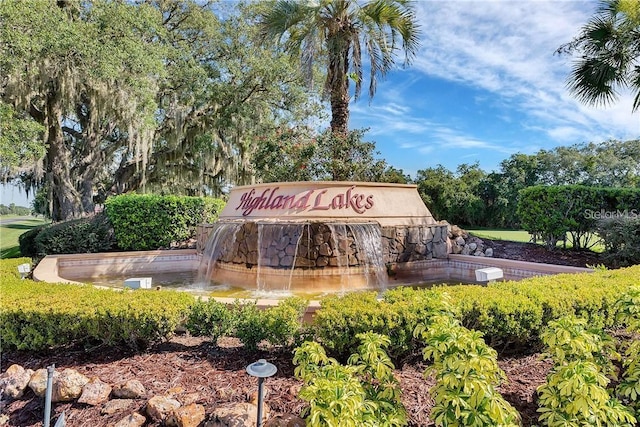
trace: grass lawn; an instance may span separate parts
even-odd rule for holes
[[[527,232],[523,230],[490,229],[479,228],[477,229],[464,229],[468,232],[476,237],[494,240],[501,240],[519,242],[531,242],[531,235]],[[598,236],[594,235],[590,238],[594,244],[590,249],[595,252],[600,252],[604,251],[604,246],[598,242]],[[571,248],[572,246],[571,236],[568,234],[567,248]],[[560,241],[558,244],[559,247],[564,244]],[[543,243],[539,241],[538,243]]]
[[[51,221],[40,218],[20,218],[18,221],[0,225],[0,259],[20,257],[21,256],[18,237],[25,232],[33,228]],[[2,216],[0,219],[5,220],[16,218],[11,216]]]
[[[520,242],[530,242],[532,236],[527,232],[523,230],[514,230],[492,229],[464,229],[469,233],[480,238],[483,238],[495,240],[502,240]]]

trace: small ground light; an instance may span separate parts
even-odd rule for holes
[[[18,270],[19,274],[20,272],[21,279],[25,279],[27,277],[31,270],[31,265],[28,263],[24,263],[26,264],[21,264],[17,266]]]
[[[277,367],[263,359],[261,359],[247,366],[246,371],[249,375],[258,378],[258,395],[257,418],[257,427],[261,427],[262,423],[263,388],[263,382],[265,378],[273,376],[277,371]]]

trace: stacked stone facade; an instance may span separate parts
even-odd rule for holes
[[[245,222],[221,222],[209,230],[209,235],[218,233],[204,250],[206,256],[210,256],[221,263],[243,264],[248,268],[256,267],[318,269],[337,267],[359,267],[381,262],[385,265],[447,257],[447,224],[439,224],[415,226],[381,226],[376,222],[362,223],[343,223],[321,222],[288,223],[243,221]]]

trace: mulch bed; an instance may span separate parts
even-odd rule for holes
[[[77,348],[56,351],[51,354],[38,354],[19,352],[2,354],[2,370],[14,363],[34,370],[55,364],[57,369],[72,368],[89,377],[98,376],[102,381],[112,384],[135,378],[142,382],[150,396],[180,387],[189,393],[198,393],[197,403],[204,405],[207,413],[221,403],[248,401],[257,389],[257,380],[246,374],[245,367],[260,358],[265,358],[278,367],[277,375],[265,381],[267,392],[265,400],[273,413],[299,413],[306,403],[296,397],[301,385],[293,376],[290,352],[245,352],[240,344],[231,339],[221,343],[221,347],[213,347],[208,339],[185,336],[175,336],[169,341],[140,354],[134,354],[122,349],[112,348],[87,351]],[[509,379],[498,390],[521,413],[524,426],[532,426],[537,418],[535,396],[536,387],[543,383],[551,365],[536,354],[515,358],[501,359],[499,364]],[[428,417],[433,401],[428,392],[434,380],[424,377],[425,364],[416,357],[395,371],[403,392],[403,402],[409,414],[411,427],[434,425]],[[100,408],[76,403],[60,403],[52,405],[55,418],[64,411],[68,427],[97,427],[113,425],[123,414],[108,416],[100,414]],[[28,390],[21,399],[11,402],[2,412],[10,417],[7,426],[31,427],[41,426],[45,402]],[[131,410],[143,410],[144,400],[140,400]],[[160,426],[150,422],[147,426]]]
[[[1,368],[3,372],[13,363],[35,370],[55,364],[57,369],[72,368],[89,377],[98,376],[102,381],[112,384],[135,378],[143,383],[150,397],[156,394],[163,394],[171,388],[181,387],[186,393],[198,393],[197,403],[204,405],[207,413],[221,403],[248,401],[257,388],[257,380],[245,373],[247,365],[263,357],[278,367],[278,373],[264,382],[269,392],[265,400],[273,413],[288,413],[299,414],[305,403],[296,397],[302,383],[293,377],[292,354],[284,352],[246,352],[236,340],[230,339],[219,342],[220,346],[213,346],[210,340],[183,335],[174,337],[169,341],[137,354],[118,348],[100,348],[89,351],[81,348],[59,349],[49,353],[2,352],[1,357]],[[501,359],[498,364],[505,371],[508,381],[498,390],[520,413],[525,427],[535,425],[537,418],[536,388],[544,382],[551,366],[550,362],[541,358],[539,354],[525,354]],[[403,391],[403,402],[410,416],[410,426],[421,427],[433,425],[428,416],[433,403],[428,391],[434,382],[423,375],[426,366],[417,355],[397,367],[396,374]],[[524,244],[485,239],[487,246],[493,247],[495,257],[571,265],[581,267],[603,263],[598,254],[560,250],[548,251],[540,245]],[[26,427],[42,425],[44,402],[30,390],[20,399],[9,403],[1,412],[9,417],[6,426]],[[100,427],[114,424],[122,415],[106,416],[100,414],[100,408],[74,403],[54,404],[53,412],[57,416],[64,411],[68,427]],[[140,400],[133,409],[142,410],[145,401]],[[147,427],[160,424],[148,423]]]

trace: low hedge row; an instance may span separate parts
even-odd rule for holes
[[[180,242],[196,236],[197,224],[214,222],[226,203],[221,199],[206,197],[170,196],[127,194],[108,198],[105,204],[107,210],[94,216],[66,221],[34,228],[20,235],[19,240],[21,255],[39,260],[47,255],[58,254],[108,252],[115,250],[152,250],[169,247],[173,242]]]
[[[428,290],[418,290],[404,287],[389,290],[378,300],[373,292],[354,293],[326,298],[322,301],[320,310],[316,313],[314,327],[316,336],[324,346],[343,358],[357,343],[356,335],[366,330],[390,336],[391,342],[388,352],[395,358],[402,357],[424,345],[412,339],[412,332],[420,321],[443,309],[439,302],[446,297],[455,315],[465,327],[483,332],[487,343],[501,352],[505,352],[540,345],[540,332],[552,320],[568,315],[574,315],[588,319],[593,327],[614,327],[616,314],[615,300],[632,286],[640,284],[640,265],[616,270],[602,270],[591,273],[555,275],[531,278],[520,281],[499,282],[488,286],[461,285],[435,287]]]
[[[485,286],[442,286],[429,289],[396,288],[385,292],[381,298],[374,292],[360,292],[328,297],[322,300],[312,325],[302,324],[302,309],[306,303],[298,298],[287,299],[276,307],[261,313],[253,303],[239,303],[227,306],[212,300],[207,302],[197,301],[188,294],[163,291],[118,292],[99,290],[87,286],[43,284],[20,279],[16,267],[27,259],[14,259],[1,261],[0,332],[7,348],[38,349],[75,342],[126,343],[133,347],[145,345],[166,338],[181,322],[195,335],[239,337],[248,348],[254,348],[263,340],[276,344],[296,345],[306,339],[314,338],[337,357],[347,357],[358,344],[358,334],[371,331],[390,337],[389,354],[397,360],[424,346],[412,336],[416,326],[426,318],[450,311],[465,327],[482,332],[488,344],[502,352],[539,344],[541,331],[550,321],[569,315],[586,318],[593,327],[614,327],[617,313],[615,301],[632,286],[640,284],[640,265],[618,270],[604,270],[577,275],[557,275],[526,279],[518,282],[503,282]]]
[[[134,349],[143,348],[167,338],[184,321],[194,300],[190,294],[175,292],[116,291],[99,289],[90,286],[63,284],[52,284],[20,279],[16,265],[30,261],[26,258],[2,260],[0,293],[2,297],[0,304],[0,334],[5,349],[38,350],[78,343],[82,343],[88,346],[104,344],[109,345],[126,345]]]

